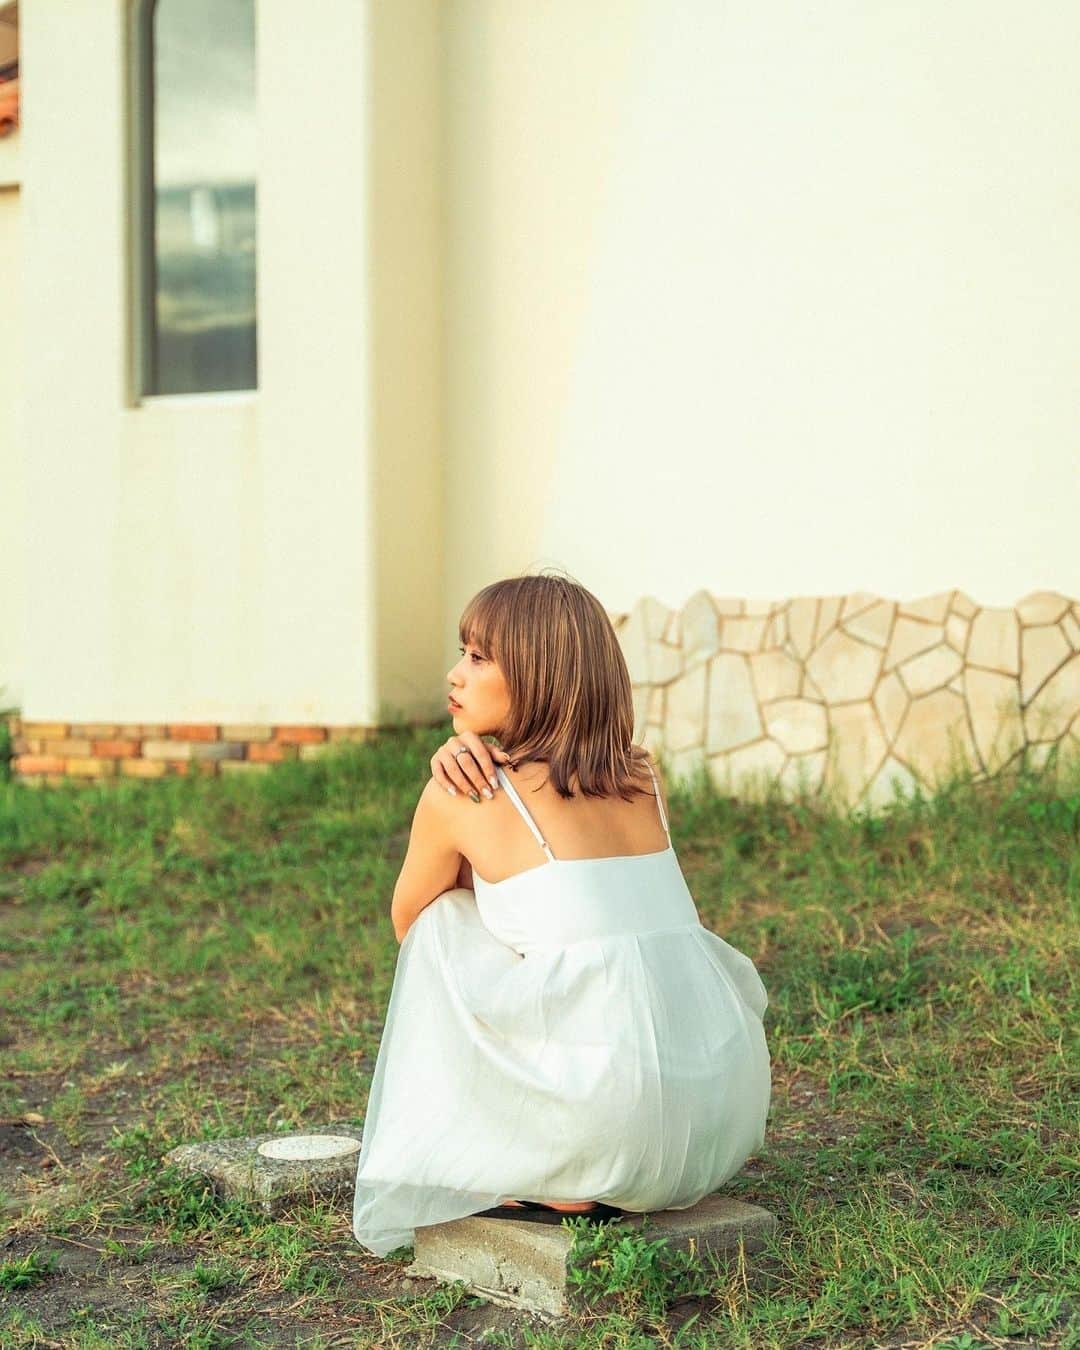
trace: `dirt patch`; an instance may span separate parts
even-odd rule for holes
[[[524,1345],[524,1328],[543,1325],[540,1319],[455,1294],[433,1281],[404,1275],[405,1261],[386,1262],[359,1248],[348,1230],[311,1259],[312,1280],[326,1291],[305,1293],[303,1272],[293,1288],[264,1287],[265,1262],[215,1252],[211,1234],[205,1243],[163,1241],[150,1227],[88,1219],[84,1230],[70,1227],[63,1212],[95,1195],[107,1212],[109,1196],[129,1184],[116,1157],[99,1151],[114,1129],[134,1129],[138,1118],[114,1111],[92,1123],[80,1115],[80,1144],[70,1145],[57,1127],[30,1109],[0,1122],[0,1226],[0,1267],[32,1257],[44,1267],[27,1287],[2,1290],[0,1329],[31,1321],[56,1340],[88,1325],[106,1339],[132,1333],[150,1347],[175,1347],[195,1326],[220,1338],[220,1343],[295,1347],[317,1342],[355,1346],[467,1344],[494,1330]],[[243,1282],[203,1288],[195,1277],[196,1266],[215,1266],[220,1261],[241,1273]]]
[[[298,1296],[296,1291],[259,1291],[257,1273],[245,1291],[227,1288],[177,1297],[178,1291],[190,1289],[190,1275],[197,1262],[211,1260],[204,1249],[193,1245],[145,1245],[145,1234],[130,1227],[119,1227],[76,1240],[56,1234],[25,1233],[0,1239],[0,1262],[18,1260],[33,1254],[53,1268],[33,1287],[5,1292],[1,1326],[15,1318],[32,1319],[48,1336],[59,1336],[82,1323],[91,1325],[99,1336],[118,1336],[136,1325],[146,1346],[171,1350],[194,1324],[213,1330],[223,1343],[297,1347],[312,1343],[364,1346],[400,1345],[461,1346],[494,1331],[509,1337],[513,1345],[525,1345],[526,1328],[546,1325],[538,1318],[467,1297],[445,1312],[409,1309],[437,1288],[435,1281],[404,1276],[398,1264],[383,1263],[354,1247],[319,1255],[319,1270],[346,1291],[338,1296]],[[106,1248],[107,1238],[131,1249],[131,1259]]]

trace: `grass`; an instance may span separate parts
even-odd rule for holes
[[[1077,1009],[1080,783],[1055,765],[980,783],[958,781],[869,819],[805,801],[740,802],[698,789],[670,791],[673,840],[704,923],[754,959],[771,997],[765,1025],[773,1060],[773,1092],[766,1146],[723,1190],[773,1211],[780,1225],[761,1253],[693,1257],[576,1220],[579,1312],[560,1328],[482,1303],[462,1286],[408,1280],[404,1255],[382,1262],[356,1246],[346,1206],[305,1205],[272,1220],[160,1165],[161,1155],[179,1141],[361,1120],[398,951],[387,912],[413,809],[442,729],[401,730],[319,761],[283,765],[253,780],[188,779],[39,790],[0,781],[0,1346],[310,1345],[695,1346],[1080,1346],[1077,1150]]]

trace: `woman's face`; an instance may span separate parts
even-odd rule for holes
[[[473,644],[458,648],[462,656],[446,676],[451,686],[450,695],[453,702],[448,704],[456,733],[468,730],[480,735],[498,734],[509,718],[511,707],[508,687],[503,672],[494,660],[483,653]]]

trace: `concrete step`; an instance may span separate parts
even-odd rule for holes
[[[248,1201],[270,1216],[276,1216],[293,1201],[327,1200],[353,1194],[362,1129],[352,1123],[327,1125],[289,1133],[281,1131],[246,1137],[233,1137],[178,1145],[164,1155],[163,1161],[186,1173],[208,1177],[219,1193]]]
[[[519,1308],[557,1318],[569,1313],[567,1272],[574,1235],[560,1225],[474,1216],[443,1224],[417,1228],[413,1263],[405,1270],[408,1275],[446,1281],[464,1280],[472,1292],[500,1306]],[[762,1208],[714,1192],[691,1208],[630,1215],[612,1222],[618,1230],[642,1235],[648,1241],[666,1237],[671,1248],[722,1251],[736,1249],[741,1239],[747,1252],[760,1249],[765,1235],[777,1229],[776,1217]]]

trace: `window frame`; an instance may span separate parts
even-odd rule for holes
[[[154,27],[155,0],[127,0],[127,58],[126,158],[128,167],[127,224],[124,243],[127,262],[127,304],[129,337],[126,379],[128,406],[184,400],[249,400],[258,395],[258,375],[256,366],[256,383],[249,388],[160,393],[156,331],[157,256],[156,245],[156,189],[154,151],[155,110]],[[256,307],[255,330],[258,343],[258,311]],[[253,4],[257,23],[259,5]],[[258,60],[258,44],[256,40],[254,59]]]
[[[154,122],[153,35],[153,0],[131,0],[129,43],[129,113],[128,117],[130,180],[127,250],[130,266],[130,328],[132,339],[129,375],[131,402],[137,404],[156,396],[150,392],[156,387],[155,316],[154,310],[157,280],[154,216],[155,199],[153,142]]]

